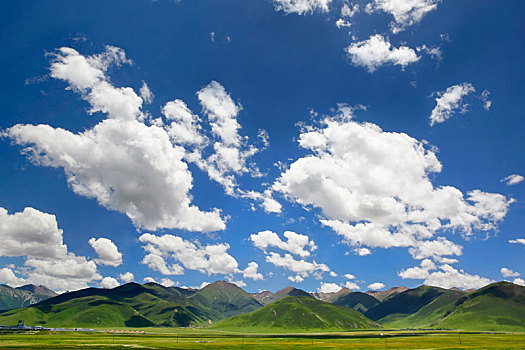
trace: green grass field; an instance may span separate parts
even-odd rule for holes
[[[47,331],[12,334],[0,333],[0,349],[78,349],[82,348],[95,349],[281,349],[343,349],[347,348],[358,349],[525,349],[525,333],[507,333],[485,334],[449,332],[437,332],[363,331],[332,333],[292,334],[267,334],[222,332],[214,330],[159,328],[145,328],[146,334],[113,334],[105,332],[51,332]]]

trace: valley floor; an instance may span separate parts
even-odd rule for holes
[[[489,333],[455,332],[363,331],[337,333],[293,334],[270,334],[238,333],[203,330],[171,329],[144,329],[145,334],[111,333],[105,330],[97,332],[51,332],[47,331],[14,333],[0,333],[0,349],[7,349],[134,349],[250,349],[343,349],[347,348],[358,349],[525,349],[525,333]]]

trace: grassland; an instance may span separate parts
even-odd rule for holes
[[[525,349],[525,333],[487,333],[431,332],[359,331],[334,333],[282,334],[237,333],[203,329],[145,328],[145,334],[114,334],[107,332],[28,332],[16,334],[0,334],[0,348],[5,349],[128,349],[132,348],[159,349],[322,349],[430,349]]]

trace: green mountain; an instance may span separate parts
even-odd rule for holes
[[[264,306],[251,295],[236,285],[225,281],[218,281],[208,285],[189,297],[190,302],[194,305],[198,306],[210,313],[210,320],[218,320],[237,315],[253,311]]]
[[[255,311],[226,319],[215,325],[214,328],[229,330],[278,331],[283,331],[342,330],[377,328],[379,325],[355,310],[321,301],[309,296],[300,296],[298,297],[288,296]]]
[[[325,293],[323,292],[316,292],[308,293],[312,296],[317,299],[328,302],[333,303],[334,303],[334,300],[349,294],[353,292],[349,289],[347,288],[343,288],[336,292]]]
[[[433,322],[430,326],[441,328],[448,328],[472,330],[504,331],[525,331],[525,287],[507,282],[499,282],[487,286],[463,296],[453,304],[449,308],[442,317]]]
[[[403,286],[399,287],[393,287],[385,291],[376,291],[370,290],[365,293],[371,296],[382,302],[388,300],[388,299],[408,290],[408,288]]]
[[[289,296],[295,296],[316,297],[303,290],[292,287],[286,287],[273,294],[271,291],[265,291],[258,293],[250,294],[255,298],[263,305],[266,305],[274,302]],[[316,299],[321,299],[320,297]]]
[[[57,295],[56,293],[42,286],[37,286],[29,285],[21,287],[13,288],[6,285],[0,285],[0,310],[8,310],[28,306]]]
[[[51,327],[117,327],[127,326],[131,327],[146,326],[185,326],[203,324],[254,310],[263,306],[250,295],[235,285],[223,281],[219,281],[206,287],[199,291],[180,288],[166,287],[153,283],[142,284],[130,283],[111,289],[89,288],[57,296],[28,307],[8,311],[0,313],[0,324],[16,324],[18,320],[22,320],[29,325],[43,325]]]
[[[408,290],[393,296],[367,311],[365,315],[374,321],[385,322],[384,318],[389,317],[386,321],[390,321],[393,319],[402,318],[415,313],[423,307],[431,302],[443,294],[454,294],[460,297],[462,293],[457,291],[449,290],[437,287],[427,286],[421,286],[417,288]]]
[[[423,286],[401,293],[367,311],[365,315],[378,322],[383,326],[389,328],[437,328],[492,331],[525,331],[525,288],[508,282],[498,282],[469,293],[455,289],[449,290],[435,287]]]
[[[373,297],[365,293],[359,292],[351,292],[353,293],[345,294],[341,295],[331,301],[333,304],[348,307],[357,310],[362,313],[364,313],[370,309],[374,307],[380,303],[380,301]]]

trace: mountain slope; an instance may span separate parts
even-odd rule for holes
[[[188,298],[193,305],[198,306],[210,313],[210,319],[214,320],[218,320],[237,315],[253,311],[264,306],[251,295],[236,285],[225,281],[218,281],[203,288]]]
[[[367,318],[355,310],[321,301],[314,298],[305,296],[295,297],[290,296],[281,299],[258,310],[245,314],[229,318],[218,323],[214,328],[235,330],[274,331],[284,330],[288,331],[335,330],[343,330],[373,328],[377,328],[378,324]]]
[[[365,293],[359,292],[352,292],[354,293],[344,294],[338,297],[332,301],[333,304],[348,307],[359,311],[363,313],[372,308],[380,303],[380,301],[373,297]]]
[[[342,288],[337,292],[326,293],[322,292],[314,292],[310,293],[311,296],[317,299],[328,302],[333,303],[336,299],[352,293],[351,289],[346,288]]]
[[[421,286],[414,289],[407,290],[384,301],[366,312],[365,315],[375,321],[380,321],[387,316],[391,317],[403,317],[415,313],[423,307],[431,302],[435,299],[444,294],[453,294],[459,296],[460,298],[461,292],[453,291],[437,287],[425,286]]]
[[[0,310],[6,310],[18,308],[28,306],[39,302],[46,299],[50,298],[48,294],[52,293],[55,295],[57,294],[47,289],[45,291],[43,286],[41,289],[37,289],[38,287],[30,285],[22,287],[17,288],[13,288],[6,285],[0,285]],[[32,290],[38,290],[42,292],[42,294],[33,292]]]
[[[111,289],[104,289],[90,288],[60,295],[43,301],[32,306],[0,313],[0,324],[15,324],[18,320],[22,320],[29,325],[44,325],[52,327],[105,327],[128,326],[132,327],[141,326],[187,326],[191,324],[205,323],[210,317],[209,313],[192,305],[184,297],[179,297],[172,291],[158,285],[141,285],[134,283],[130,283]],[[179,298],[181,302],[177,302],[177,298]]]
[[[525,331],[525,287],[507,282],[499,282],[487,286],[468,294],[456,301],[446,313],[432,324],[433,327],[446,328],[453,328],[471,330]]]
[[[374,291],[370,290],[365,293],[371,296],[372,296],[382,302],[388,300],[388,299],[408,290],[408,288],[403,286],[399,287],[393,287],[385,291]]]

